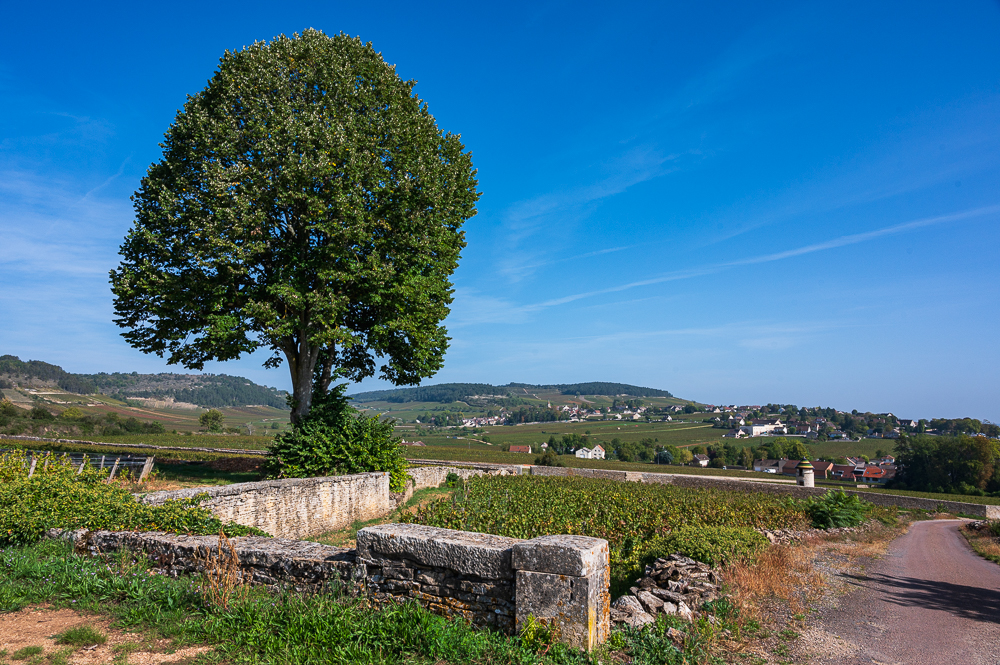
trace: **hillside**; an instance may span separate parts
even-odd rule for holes
[[[499,386],[479,383],[450,383],[399,389],[363,392],[348,396],[352,401],[360,403],[383,401],[393,403],[424,402],[448,403],[467,400],[471,398],[516,398],[535,392],[556,392],[562,395],[595,395],[641,397],[674,397],[669,391],[620,383],[604,382],[586,382],[588,383],[539,385],[523,383],[511,383]]]
[[[37,360],[21,361],[16,355],[0,355],[0,388],[9,388],[15,385],[35,388],[50,387],[81,395],[102,394],[123,401],[127,399],[153,399],[192,404],[206,408],[235,407],[258,405],[286,409],[286,391],[256,384],[246,378],[221,374],[185,374],[167,373],[153,374],[125,373],[74,374],[65,371],[61,367]]]

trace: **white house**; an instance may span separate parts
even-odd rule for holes
[[[707,467],[709,463],[710,459],[707,455],[700,454],[696,454],[693,456],[693,460],[692,464],[703,467]]]
[[[771,421],[755,421],[740,428],[749,436],[754,437],[777,433],[786,433],[786,429],[779,419]]]
[[[578,449],[575,454],[577,458],[588,459],[605,459],[605,451],[599,444],[592,449],[584,448]]]

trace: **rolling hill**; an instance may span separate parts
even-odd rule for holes
[[[556,392],[563,395],[597,395],[643,397],[674,397],[669,391],[627,384],[608,382],[587,382],[587,383],[539,385],[523,383],[511,383],[499,386],[477,383],[449,383],[409,388],[363,392],[349,395],[350,400],[359,403],[383,401],[393,403],[422,402],[433,402],[448,403],[465,400],[469,398],[487,396],[499,398],[520,396],[529,391]]]
[[[52,387],[76,394],[103,394],[123,401],[127,399],[157,399],[192,404],[206,408],[235,407],[260,405],[283,409],[287,408],[285,391],[256,384],[246,378],[221,374],[188,374],[166,373],[155,374],[121,373],[75,374],[65,371],[59,366],[36,360],[22,361],[15,355],[0,356],[0,388],[11,387],[15,384],[24,387]]]

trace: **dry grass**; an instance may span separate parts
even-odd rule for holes
[[[732,597],[744,616],[760,618],[762,604],[775,599],[784,602],[794,614],[804,611],[805,605],[826,586],[823,576],[812,567],[812,543],[803,543],[796,547],[773,545],[753,562],[738,562],[727,565],[723,571],[723,577],[730,589]]]
[[[959,530],[967,540],[972,548],[982,557],[992,562],[1000,564],[1000,539],[987,532],[975,532],[964,528]]]
[[[240,563],[237,551],[225,534],[220,530],[217,547],[209,551],[201,562],[204,568],[204,584],[203,595],[212,604],[227,609],[233,600],[244,600],[249,592],[249,586],[246,582]]]

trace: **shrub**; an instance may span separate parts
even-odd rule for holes
[[[856,495],[847,495],[841,490],[828,492],[819,498],[810,498],[804,502],[804,507],[812,522],[814,528],[824,529],[855,526],[863,522],[871,510],[871,505],[863,501]]]
[[[368,417],[349,407],[342,395],[345,386],[340,386],[323,400],[314,403],[311,415],[292,430],[275,435],[273,444],[269,447],[266,468],[267,476],[277,478],[310,477],[382,471],[390,473],[390,487],[393,492],[404,492],[408,480],[406,460],[398,438],[394,437],[394,420],[382,421],[378,416]]]
[[[45,420],[47,421],[56,419],[54,415],[45,408],[38,406],[36,406],[31,409],[30,414],[30,418],[34,420]]]
[[[562,467],[566,466],[559,460],[557,453],[550,449],[541,455],[535,458],[534,465],[556,467]]]
[[[64,420],[68,420],[72,421],[79,420],[85,417],[85,415],[82,410],[76,407],[70,407],[62,412],[59,417]]]
[[[24,410],[16,406],[8,399],[5,398],[0,401],[0,415],[11,417],[18,417],[24,415]]]
[[[199,505],[204,495],[188,499],[171,501],[159,506],[140,504],[125,486],[106,483],[107,472],[88,466],[79,474],[68,458],[48,455],[38,461],[34,475],[27,479],[28,456],[18,450],[0,455],[0,543],[29,543],[37,540],[50,528],[159,531],[205,535],[216,534],[223,528],[227,536],[250,535],[268,535],[257,529],[234,524],[225,525],[207,509]]]
[[[644,548],[640,561],[644,564],[674,553],[680,553],[699,561],[712,565],[738,560],[753,561],[760,552],[768,548],[769,542],[767,538],[752,528],[742,527],[685,525],[668,534],[649,540]]]

